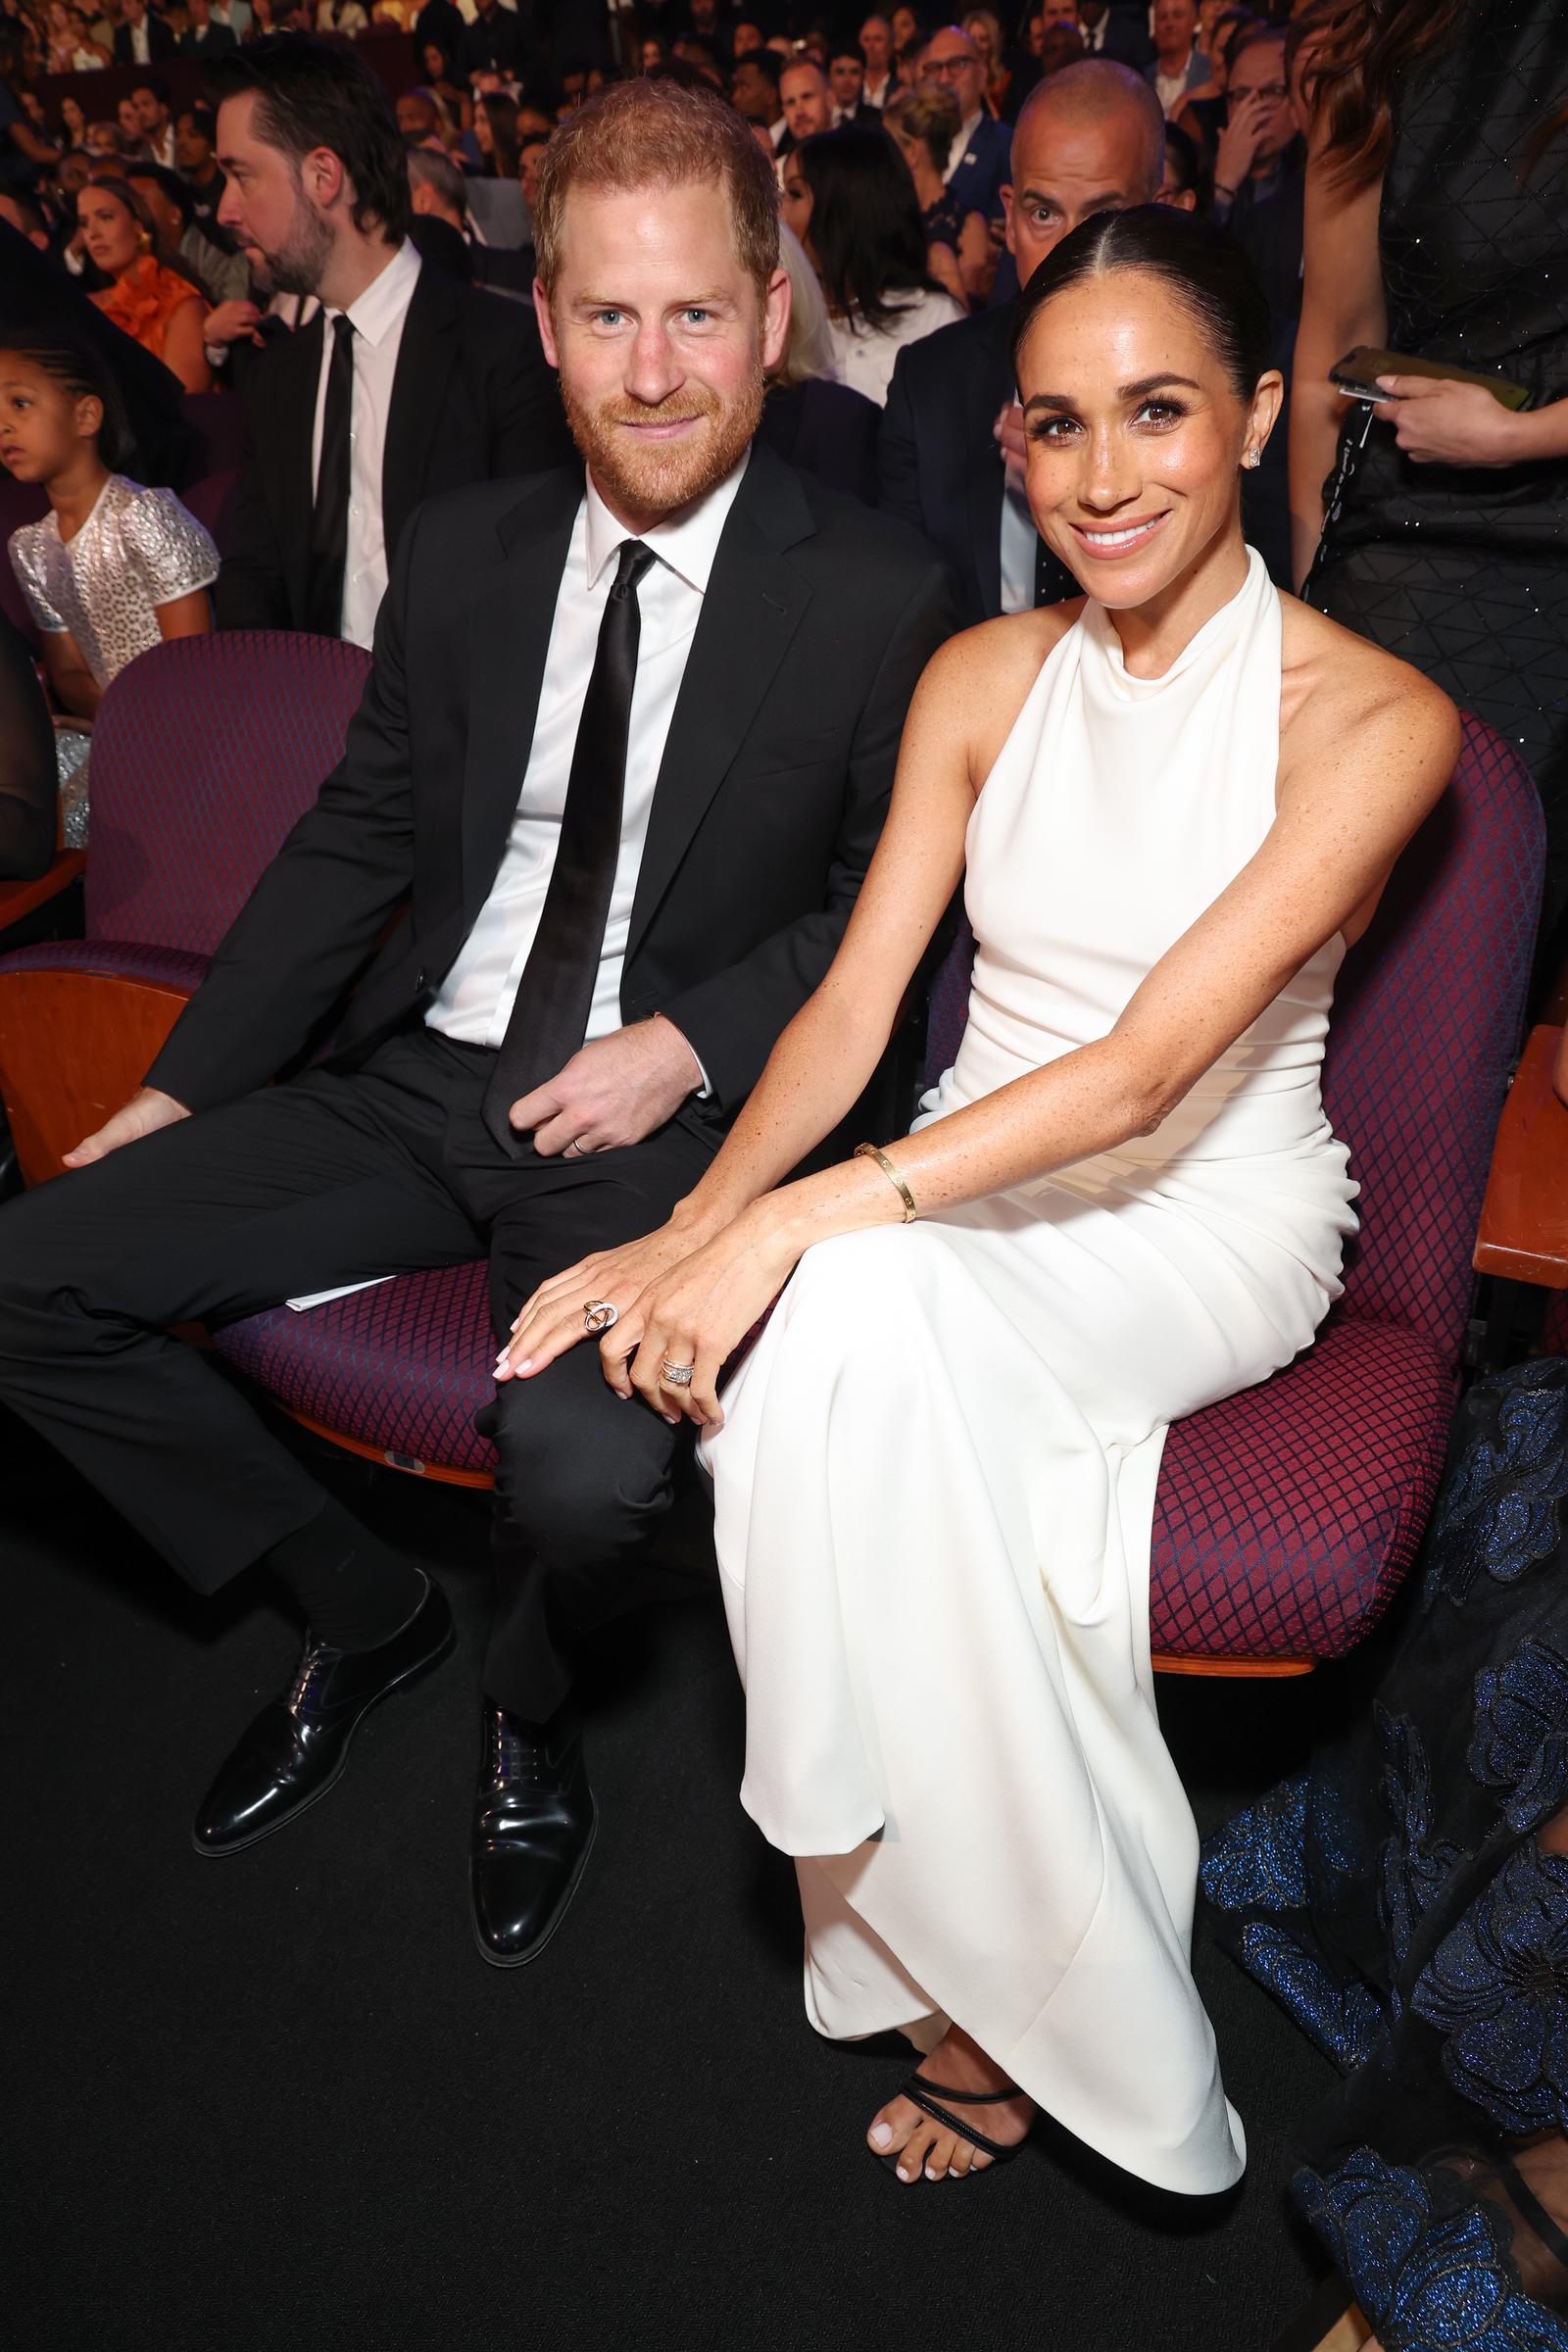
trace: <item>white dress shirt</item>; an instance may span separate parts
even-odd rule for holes
[[[947,164],[943,174],[944,184],[950,182],[964,157],[971,139],[982,119],[984,109],[979,109],[962,122],[951,145]]]
[[[151,58],[148,19],[144,14],[142,19],[131,26],[130,43],[132,62],[142,65],[150,64]]]
[[[1011,613],[1032,610],[1035,604],[1038,534],[1026,498],[1004,478],[1000,534],[1001,612]]]
[[[354,328],[350,487],[341,630],[343,638],[368,650],[389,571],[382,507],[382,479],[387,424],[402,335],[421,262],[414,247],[406,241],[370,285],[347,309]],[[312,466],[313,496],[318,478],[335,311],[326,305],[313,435]]]
[[[630,534],[607,508],[590,478],[574,525],[558,597],[533,733],[520,778],[519,798],[496,879],[466,941],[425,1015],[427,1024],[465,1042],[500,1048],[540,920],[557,854],[575,743],[619,550]],[[630,917],[665,744],[719,542],[746,468],[744,457],[715,490],[677,516],[641,535],[658,560],[638,583],[639,646],[630,715],[619,850],[586,1039],[599,1038],[622,1027],[620,987]],[[708,1084],[694,1052],[694,1087]]]

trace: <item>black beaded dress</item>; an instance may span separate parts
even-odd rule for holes
[[[1568,98],[1568,0],[1472,0],[1454,39],[1411,73],[1398,95],[1379,225],[1390,347],[1403,354],[1445,360],[1526,384],[1536,408],[1568,395],[1568,128],[1558,126],[1525,169],[1533,135]],[[1415,465],[1397,451],[1390,425],[1375,420],[1357,452],[1367,411],[1353,406],[1346,421],[1322,547],[1305,590],[1307,601],[1420,669],[1516,745],[1542,791],[1549,829],[1548,925],[1568,903],[1568,459],[1496,469]]]

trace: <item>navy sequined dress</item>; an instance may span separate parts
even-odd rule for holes
[[[1379,235],[1391,349],[1453,363],[1526,384],[1536,408],[1568,395],[1568,128],[1558,126],[1530,163],[1531,140],[1568,96],[1568,9],[1563,0],[1471,0],[1455,39],[1409,74],[1396,101],[1395,139],[1385,177]],[[1352,407],[1341,440],[1341,464],[1354,463],[1304,593],[1309,602],[1420,669],[1517,746],[1544,795],[1551,840],[1545,914],[1549,925],[1568,901],[1568,460],[1491,469],[1416,465],[1398,453],[1389,424],[1375,420],[1357,455],[1366,410]]]
[[[1568,1792],[1568,1358],[1519,1365],[1476,1386],[1464,1403],[1427,1548],[1420,1599],[1368,1720],[1226,1827],[1206,1848],[1200,1876],[1210,1923],[1233,1953],[1341,2069],[1343,2080],[1311,2125],[1293,2193],[1391,2352],[1568,2352],[1568,1851],[1552,1851]]]

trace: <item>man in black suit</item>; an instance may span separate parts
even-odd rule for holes
[[[405,237],[410,204],[405,155],[385,93],[354,53],[294,35],[275,37],[214,64],[211,78],[220,95],[219,159],[227,180],[218,219],[246,252],[261,289],[319,297],[322,308],[299,333],[277,339],[245,371],[247,457],[216,597],[220,627],[301,627],[368,645],[395,544],[415,505],[438,491],[534,469],[570,454],[557,393],[530,311],[470,289],[421,262]]]
[[[911,522],[947,559],[961,579],[966,623],[1077,594],[1076,583],[1036,535],[1022,492],[1023,442],[1011,359],[1014,307],[1009,303],[945,328],[900,352],[879,435],[880,506]],[[1013,132],[1010,182],[1004,190],[1007,244],[1021,284],[1063,235],[1095,213],[1156,200],[1163,175],[1163,115],[1149,83],[1123,66],[1085,59],[1049,77],[1029,95]]]
[[[294,1594],[310,1629],[296,1680],[241,1739],[197,1815],[198,1849],[221,1854],[284,1825],[330,1786],[365,1711],[441,1655],[451,1637],[447,1602],[416,1564],[358,1526],[171,1323],[236,1318],[289,1295],[489,1252],[498,1341],[537,1287],[586,1256],[661,1230],[710,1161],[782,1029],[822,978],[844,931],[884,818],[907,700],[954,616],[944,568],[906,528],[827,490],[752,440],[789,323],[770,168],[739,119],[710,91],[646,80],[608,88],[555,134],[537,215],[542,327],[586,466],[467,489],[421,506],[403,536],[347,754],[258,886],[137,1096],[69,1158],[74,1172],[0,1210],[0,1395],[64,1450],[200,1592],[262,1564]],[[514,1965],[542,1947],[578,1880],[595,1821],[568,1695],[583,1632],[670,1583],[648,1544],[670,1502],[689,1429],[608,1388],[592,1335],[609,1319],[585,1288],[582,1343],[534,1377],[500,1384],[485,1420],[499,1449],[498,1613],[485,1666],[485,1736],[472,1852],[476,1931],[486,1958]],[[299,1065],[336,1019],[328,1059]]]
[[[146,0],[121,0],[121,15],[113,35],[113,61],[120,65],[146,65],[173,57],[177,45],[173,32],[162,17],[150,13]]]
[[[209,58],[229,53],[238,45],[233,27],[212,18],[210,0],[186,0],[188,24],[178,44],[181,54]]]

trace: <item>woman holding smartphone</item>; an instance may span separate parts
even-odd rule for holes
[[[1568,879],[1568,19],[1558,0],[1403,0],[1377,12],[1328,2],[1305,21],[1299,56],[1312,118],[1305,203],[1303,304],[1293,389],[1290,446],[1295,571],[1309,602],[1421,669],[1519,747],[1543,794],[1550,838],[1541,974],[1561,962]],[[1330,379],[1335,362],[1358,344],[1448,364],[1526,385],[1531,405],[1514,414],[1483,387],[1389,373],[1380,379],[1385,405],[1349,409]]]

